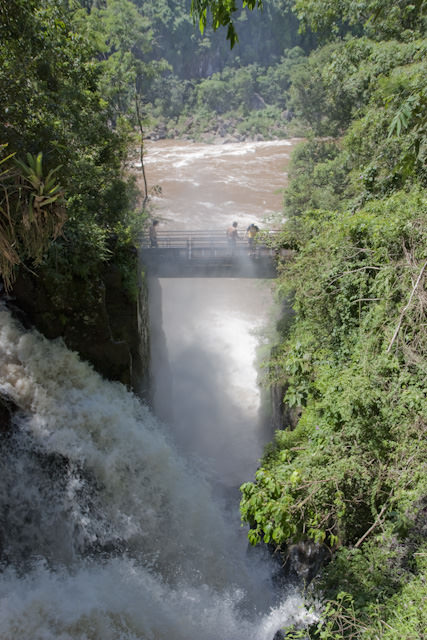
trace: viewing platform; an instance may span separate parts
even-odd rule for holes
[[[151,247],[148,233],[141,237],[140,249],[142,262],[146,266],[148,274],[166,278],[209,277],[275,278],[277,259],[284,260],[291,252],[282,249],[279,253],[269,245],[268,239],[279,232],[273,231],[261,231],[252,248],[243,234],[236,241],[235,245],[231,245],[224,230],[169,230],[157,232],[158,247]]]

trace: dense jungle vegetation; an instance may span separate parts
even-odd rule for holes
[[[146,194],[138,194],[126,168],[131,147],[144,156],[144,135],[281,137],[297,132],[307,139],[296,150],[284,199],[280,245],[295,248],[295,261],[280,268],[276,294],[291,303],[294,313],[280,322],[281,339],[268,366],[270,382],[283,387],[285,402],[302,413],[296,429],[281,429],[266,451],[254,481],[243,484],[241,508],[252,544],[266,543],[285,558],[289,543],[309,540],[327,550],[329,561],[315,584],[314,596],[324,602],[320,623],[302,634],[311,638],[407,640],[425,639],[427,582],[426,401],[426,295],[427,69],[426,9],[423,0],[270,0],[261,12],[237,11],[233,0],[194,1],[196,23],[206,23],[203,35],[193,24],[190,0],[0,0],[0,181],[0,271],[5,285],[11,288],[17,269],[45,269],[54,284],[55,296],[67,291],[72,276],[95,282],[100,265],[116,251],[132,288],[135,284],[125,252],[146,218]],[[220,25],[227,27],[230,41],[239,40],[231,50]]]
[[[284,266],[277,283],[278,294],[290,301],[295,314],[281,323],[282,339],[269,366],[271,381],[285,388],[285,402],[300,409],[301,417],[295,430],[280,430],[266,452],[254,481],[243,485],[241,507],[244,521],[250,523],[250,543],[266,542],[285,557],[288,544],[309,540],[328,551],[330,561],[317,581],[315,594],[322,593],[325,608],[318,624],[308,631],[309,638],[424,639],[427,627],[426,362],[427,197],[427,117],[426,16],[424,3],[391,2],[331,3],[295,2],[302,23],[322,30],[327,40],[300,63],[291,75],[290,97],[293,109],[307,129],[307,140],[294,152],[290,185],[284,196],[285,222],[281,242],[297,250],[294,262]]]

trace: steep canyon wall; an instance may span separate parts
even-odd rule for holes
[[[21,269],[10,295],[4,297],[8,306],[26,327],[33,326],[49,339],[61,338],[68,348],[78,353],[85,360],[92,364],[95,370],[108,379],[119,381],[143,397],[147,390],[149,360],[148,307],[147,289],[144,276],[141,272],[136,249],[128,248],[127,264],[133,271],[132,278],[139,283],[131,288],[127,285],[120,262],[114,254],[108,262],[99,264],[97,271],[88,278],[79,277],[74,274],[64,274],[41,268],[36,274]]]

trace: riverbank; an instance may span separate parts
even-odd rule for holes
[[[154,141],[169,139],[216,144],[223,144],[240,142],[273,141],[288,139],[301,136],[306,133],[290,111],[275,109],[255,111],[247,117],[221,116],[213,112],[206,115],[183,116],[173,120],[159,120],[148,128],[146,138]]]

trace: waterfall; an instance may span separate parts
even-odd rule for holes
[[[0,577],[0,640],[171,640],[247,640],[271,640],[277,628],[308,616],[297,593],[278,594],[272,583],[270,559],[258,554],[248,556],[245,536],[226,504],[215,494],[200,465],[178,453],[163,423],[156,419],[145,405],[122,385],[104,380],[59,341],[48,341],[35,331],[24,330],[5,308],[0,309],[0,392],[11,398],[18,407],[11,435],[2,435],[0,496],[3,568]]]

